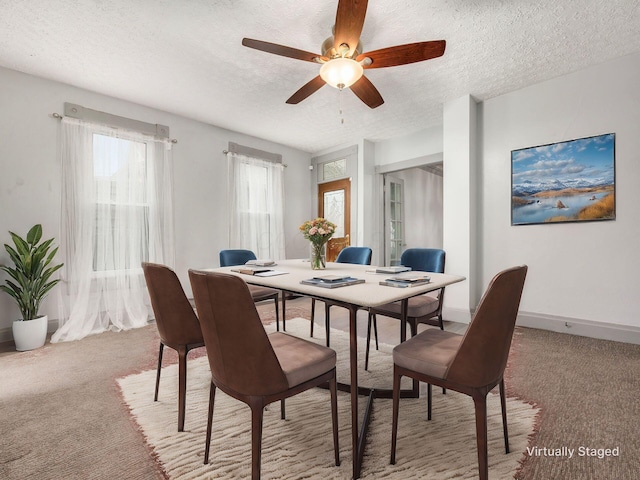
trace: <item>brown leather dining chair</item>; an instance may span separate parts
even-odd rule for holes
[[[234,398],[247,404],[251,408],[252,424],[252,480],[260,479],[263,414],[264,407],[273,402],[280,401],[317,386],[329,384],[332,418],[335,464],[339,465],[337,401],[336,358],[335,350],[280,332],[267,335],[261,322],[247,285],[241,278],[222,273],[190,270],[189,275],[206,347],[211,373],[211,380],[204,463],[208,464],[212,429],[212,423],[215,393],[217,388]]]
[[[394,364],[391,457],[390,463],[395,465],[401,377],[406,376],[427,383],[428,420],[431,420],[431,384],[437,385],[471,396],[475,405],[477,448],[480,480],[488,480],[487,418],[486,397],[495,386],[499,384],[505,451],[509,454],[509,449],[503,374],[506,366],[527,270],[527,265],[505,269],[492,279],[481,301],[465,334],[461,335],[437,329],[428,329],[395,347],[393,351]]]
[[[142,265],[160,339],[154,401],[157,401],[161,374],[163,352],[165,345],[178,351],[178,431],[184,431],[186,400],[187,364],[187,355],[190,350],[204,346],[204,341],[197,317],[187,297],[175,272],[167,266],[150,263],[142,263]]]

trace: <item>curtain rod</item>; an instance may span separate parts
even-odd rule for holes
[[[50,115],[54,118],[60,120],[64,118],[64,116],[56,112],[54,112]],[[177,144],[179,140],[175,139],[169,139],[170,142],[174,144]]]
[[[223,154],[226,155],[230,153],[235,153],[230,151],[225,149],[225,150],[222,151]],[[280,162],[272,162],[275,163],[280,163],[284,167],[288,167],[288,164],[287,164]]]

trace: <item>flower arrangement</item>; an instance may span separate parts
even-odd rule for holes
[[[300,225],[299,229],[303,234],[306,239],[310,241],[312,245],[311,262],[312,269],[322,269],[326,267],[326,262],[324,252],[324,247],[327,241],[334,235],[336,228],[335,224],[323,218],[319,217],[315,219],[307,221]]]
[[[326,243],[331,238],[335,232],[336,228],[335,224],[320,217],[313,220],[304,222],[299,228],[305,238],[311,241],[312,243],[321,245]]]

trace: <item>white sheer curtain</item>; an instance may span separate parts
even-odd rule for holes
[[[61,275],[59,327],[52,337],[52,342],[75,340],[110,329],[116,331],[145,326],[151,313],[141,263],[147,260],[174,266],[174,239],[172,212],[172,178],[170,160],[170,142],[138,133],[65,118],[62,122],[61,153],[62,161],[61,256],[64,263]]]
[[[284,208],[284,166],[280,163],[245,156],[233,153],[227,153],[228,161],[230,200],[230,225],[229,248],[251,249],[259,259],[285,259]]]

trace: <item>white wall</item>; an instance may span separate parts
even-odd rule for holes
[[[640,267],[640,214],[638,193],[640,182],[640,54],[635,54],[486,101],[479,114],[482,132],[480,193],[481,207],[480,225],[482,280],[485,287],[494,273],[505,267],[518,264],[529,264],[529,272],[520,311],[531,314],[529,324],[580,334],[584,325],[618,324],[635,327],[627,330],[638,334],[640,323],[640,302],[638,274]],[[573,224],[510,226],[510,152],[515,149],[590,136],[611,132],[616,133],[616,220]]]
[[[393,138],[375,143],[375,164],[379,166],[392,164],[443,152],[443,131],[441,126],[438,126],[413,132],[409,134]]]
[[[24,235],[32,224],[41,223],[46,237],[59,237],[61,176],[58,152],[59,121],[50,117],[53,112],[62,113],[64,102],[76,103],[86,107],[147,122],[168,125],[178,142],[173,148],[176,245],[176,270],[186,290],[190,292],[187,270],[191,268],[218,266],[218,250],[228,247],[226,159],[222,152],[230,141],[279,154],[288,166],[285,170],[285,215],[286,253],[290,258],[308,255],[307,243],[298,232],[298,226],[307,219],[310,208],[308,185],[310,154],[266,141],[167,113],[51,81],[0,68],[0,244],[9,243],[8,229]],[[20,314],[9,296],[0,291],[0,341],[9,340],[5,331]],[[58,315],[53,293],[45,302],[42,313],[54,318]],[[8,255],[0,248],[0,263],[9,261]],[[5,274],[1,274],[0,281],[4,284]]]

